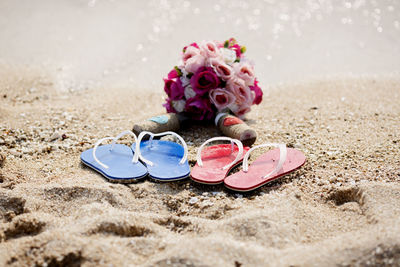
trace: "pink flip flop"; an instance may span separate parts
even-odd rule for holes
[[[217,184],[222,183],[225,178],[231,169],[243,161],[243,153],[249,151],[249,147],[243,147],[243,144],[239,140],[226,137],[216,137],[208,140],[201,145],[197,154],[197,164],[192,168],[191,175],[192,180],[200,183],[209,184]],[[232,144],[221,144],[208,147],[203,150],[205,145],[214,141],[230,141]]]
[[[225,186],[232,190],[244,192],[253,190],[266,184],[274,180],[299,168],[304,164],[306,159],[304,154],[298,150],[290,148],[286,148],[286,144],[278,144],[272,143],[270,144],[264,144],[253,147],[245,154],[243,162],[243,170],[229,176],[224,179]],[[248,159],[251,152],[255,149],[262,147],[271,147],[269,146],[278,147],[263,154],[259,157],[248,167]]]

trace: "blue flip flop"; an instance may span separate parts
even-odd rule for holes
[[[135,181],[146,176],[147,174],[147,168],[138,160],[139,156],[138,154],[133,152],[128,146],[120,144],[116,144],[116,141],[125,135],[130,134],[134,136],[136,143],[137,141],[136,135],[130,131],[124,131],[116,137],[108,137],[98,140],[94,147],[81,153],[81,160],[84,164],[100,173],[111,182],[128,183]],[[112,144],[104,145],[99,145],[106,140],[113,140]]]
[[[132,149],[138,154],[141,161],[144,162],[148,170],[149,176],[154,179],[160,181],[174,181],[183,179],[188,177],[190,173],[190,168],[187,159],[188,151],[186,143],[181,136],[173,132],[164,132],[156,134],[144,131],[139,135],[137,144],[132,145]],[[153,140],[154,137],[163,136],[166,135],[172,135],[178,138],[182,144],[182,145],[169,141],[159,140]],[[149,140],[141,142],[142,138],[146,135],[150,135]]]

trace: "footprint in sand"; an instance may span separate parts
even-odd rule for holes
[[[54,198],[60,199],[67,202],[74,201],[81,199],[85,200],[86,204],[89,200],[102,202],[106,201],[113,206],[120,204],[116,199],[113,193],[101,188],[95,188],[76,186],[72,186],[68,187],[59,185],[61,186],[48,187],[44,189],[44,193],[47,198],[56,199]]]
[[[152,230],[146,226],[124,221],[114,221],[116,222],[108,221],[103,221],[98,224],[95,228],[89,230],[88,233],[89,235],[98,234],[109,234],[117,236],[126,237],[141,237],[146,236],[152,233]]]
[[[198,228],[197,226],[192,224],[189,220],[185,220],[185,219],[173,216],[167,216],[169,217],[159,218],[155,219],[154,222],[155,223],[166,228],[171,231],[178,233],[182,233],[190,231],[192,231],[196,228]]]
[[[339,189],[335,191],[328,195],[327,200],[333,202],[335,206],[339,208],[343,211],[348,211],[355,212],[361,215],[363,214],[363,205],[364,203],[363,192],[360,188],[356,187],[352,187],[350,188],[345,188]]]
[[[8,224],[2,232],[0,232],[0,240],[5,241],[9,240],[23,237],[28,236],[33,236],[41,233],[46,225],[46,223],[38,219],[31,216],[27,216],[21,215],[13,220],[12,222]]]
[[[7,221],[11,221],[14,217],[23,213],[27,211],[24,210],[26,200],[20,197],[15,197],[8,193],[2,192],[0,192],[0,220]]]

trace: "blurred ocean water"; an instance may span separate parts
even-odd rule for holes
[[[234,37],[247,48],[247,56],[255,62],[257,75],[262,85],[297,81],[336,75],[375,75],[400,72],[400,1],[390,0],[282,0],[247,1],[241,0],[205,0],[201,1],[171,0],[130,1],[126,0],[18,0],[0,0],[0,64],[27,65],[42,68],[54,74],[58,90],[77,90],[101,86],[124,86],[134,89],[161,90],[163,86],[162,79],[179,60],[182,47],[191,42],[206,39],[223,40]]]

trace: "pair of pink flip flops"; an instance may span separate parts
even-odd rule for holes
[[[282,176],[294,171],[303,165],[306,159],[304,154],[300,151],[292,148],[287,148],[285,144],[280,144],[272,143],[259,145],[252,148],[244,147],[239,140],[226,137],[216,137],[208,140],[200,146],[197,155],[197,162],[191,172],[191,178],[197,182],[207,184],[218,184],[223,182],[225,186],[233,190],[244,192],[253,190],[266,184]],[[251,152],[256,149],[263,147],[277,147],[259,156],[249,167],[248,160]],[[209,143],[215,141],[230,141],[232,144],[221,144],[203,148]],[[235,173],[228,176],[230,170],[243,162],[243,169]]]

